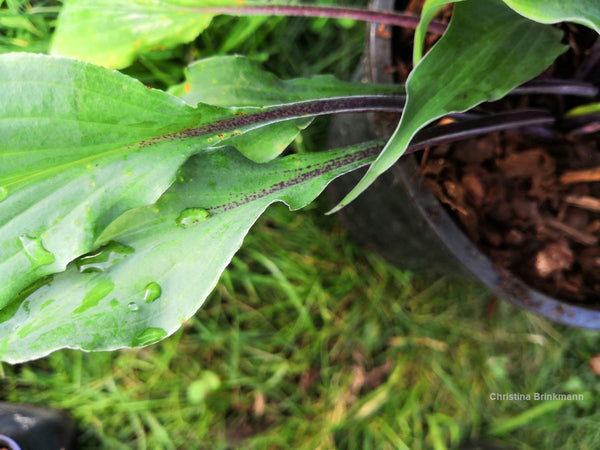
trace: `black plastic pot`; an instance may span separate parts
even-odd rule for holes
[[[465,276],[483,284],[499,296],[506,299],[521,308],[551,320],[571,326],[600,330],[600,311],[577,306],[548,296],[533,289],[509,272],[497,269],[487,256],[481,252],[452,219],[434,195],[428,190],[420,176],[416,159],[412,156],[407,156],[381,177],[363,194],[339,213],[343,222],[358,239],[390,261],[405,268]],[[365,62],[357,71],[357,78],[380,83],[393,83],[392,76],[384,69],[391,65],[392,51],[391,40],[374,23],[369,30]],[[332,147],[341,147],[376,137],[381,131],[374,115],[367,120],[362,116],[347,115],[335,117],[330,132],[329,141]],[[354,173],[341,178],[330,189],[330,197],[336,204],[361,178],[363,173]],[[381,10],[394,10],[394,0],[374,0],[371,8]]]
[[[75,430],[75,425],[66,412],[27,404],[17,404],[5,402],[0,402],[0,449],[17,450],[54,450],[58,449],[69,450],[74,448]]]

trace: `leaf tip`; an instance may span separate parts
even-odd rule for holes
[[[325,215],[332,215],[338,212],[346,206],[346,202],[345,204],[343,201],[339,203],[334,207],[325,213]]]

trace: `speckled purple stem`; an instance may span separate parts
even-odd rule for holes
[[[170,135],[171,138],[183,138],[222,133],[254,125],[267,124],[286,120],[332,114],[344,113],[379,112],[402,112],[405,102],[405,96],[371,95],[354,96],[329,98],[299,102],[287,105],[266,107],[254,113],[247,113],[180,132]]]
[[[309,5],[243,5],[236,7],[209,7],[189,8],[189,10],[202,13],[222,14],[240,16],[261,15],[278,16],[321,17],[343,19],[351,19],[361,21],[386,24],[396,26],[411,28],[413,29],[417,27],[420,17],[409,13],[400,13],[389,11],[373,11],[364,9]],[[446,24],[433,20],[428,27],[428,31],[434,34],[443,34],[446,29]]]

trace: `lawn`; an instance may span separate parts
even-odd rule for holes
[[[330,205],[324,196],[306,210],[293,213],[276,204],[256,224],[203,308],[174,335],[155,345],[143,349],[98,353],[63,350],[24,365],[0,364],[0,400],[38,404],[67,410],[78,425],[78,448],[142,449],[219,448],[396,449],[460,448],[470,441],[488,441],[507,448],[600,448],[599,376],[590,369],[590,360],[600,352],[600,333],[563,327],[516,309],[469,282],[430,274],[415,274],[387,263],[352,239],[334,216],[323,215]],[[195,43],[143,57],[125,72],[159,89],[181,81],[183,64],[213,54],[243,53],[250,56],[283,78],[329,72],[348,80],[362,53],[365,25],[322,20],[219,17]],[[60,3],[54,2],[0,1],[0,51],[46,51]],[[322,120],[295,142],[295,151],[309,151],[323,144],[327,122]],[[534,394],[582,394],[583,400],[535,400]],[[530,394],[531,400],[496,400],[498,394]]]

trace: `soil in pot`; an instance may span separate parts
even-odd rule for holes
[[[432,191],[475,243],[497,266],[509,270],[531,286],[553,297],[600,308],[600,143],[593,125],[583,129],[554,129],[545,136],[525,131],[488,134],[475,139],[428,149],[419,156],[422,177]],[[585,61],[599,55],[596,33],[586,28],[570,25],[561,25],[565,32],[565,40],[572,48],[540,77],[577,78],[600,84],[599,70],[592,65],[584,72],[580,68]],[[483,111],[501,111],[519,107],[545,107],[558,117],[577,104],[575,98],[537,95],[513,97],[479,107]],[[394,35],[395,65],[392,69],[400,82],[404,81],[411,68],[412,32],[399,29]],[[422,1],[410,1],[406,9],[419,12]],[[450,9],[442,12],[442,20],[449,19]],[[428,45],[432,45],[435,38],[430,36]]]

